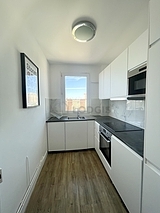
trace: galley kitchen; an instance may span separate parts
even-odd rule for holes
[[[156,0],[127,1],[129,0],[69,1],[44,0],[12,1],[8,0],[1,2],[0,11],[1,16],[0,21],[1,32],[0,47],[0,146],[0,213],[61,212],[69,213],[73,212],[126,213],[160,213],[160,159],[159,155],[160,145],[159,138],[160,114],[159,110],[160,100],[157,93],[160,89],[159,75],[160,27],[160,2]],[[28,64],[33,72],[27,69]]]

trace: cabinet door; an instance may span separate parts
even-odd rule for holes
[[[99,125],[96,121],[95,124],[95,148],[98,153],[99,147]]]
[[[129,211],[129,212],[136,213],[140,213],[141,195],[141,188],[142,168],[142,158],[133,151],[117,138],[114,136],[112,136],[111,144],[112,146],[112,180],[116,188],[125,204]]]
[[[160,87],[160,61],[159,57],[160,53],[160,41],[154,45],[150,48],[149,53],[149,63],[147,74],[147,89],[146,100],[147,98],[146,105],[146,118],[145,139],[146,137],[145,144],[145,157],[151,162],[155,165],[160,168],[160,140],[160,99],[159,95]]]
[[[155,213],[159,213],[160,211],[160,173],[157,172],[152,169],[149,166],[145,165],[144,169],[143,182],[143,186],[142,209],[142,213],[151,213],[151,212]]]
[[[106,67],[103,71],[103,98],[105,99],[109,99],[110,97],[110,65]]]
[[[100,74],[99,72],[99,99],[103,99],[103,70]]]
[[[65,150],[65,137],[64,126],[64,122],[57,122],[53,123],[53,122],[51,123],[47,123],[48,129],[48,151],[56,151]]]
[[[88,128],[88,148],[94,148],[95,147],[94,140],[94,125],[95,121],[89,121],[87,122]]]
[[[115,98],[126,97],[127,93],[127,50],[126,50],[120,54],[111,64],[111,98]]]
[[[98,141],[99,139],[99,123],[95,122],[95,136]]]
[[[145,63],[147,61],[148,47],[148,30],[147,30],[141,35],[129,46],[128,51],[128,70],[133,69],[135,67],[140,65],[141,64]]]
[[[150,29],[150,44],[151,44],[157,40],[160,39],[160,29],[159,25],[160,21],[160,1],[158,0],[154,0],[150,1],[150,27],[149,25]]]
[[[77,121],[73,122],[67,122],[65,123],[66,131],[66,150],[73,150],[80,149],[84,149],[88,148],[88,133],[87,122],[85,121]]]

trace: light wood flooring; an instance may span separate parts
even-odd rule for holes
[[[47,158],[38,180],[35,188],[33,192],[25,213],[128,213],[115,189],[112,184],[104,168],[101,163],[99,158],[97,154],[94,150],[88,150],[84,151],[67,152],[59,153],[55,153],[49,154]]]

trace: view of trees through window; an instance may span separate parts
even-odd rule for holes
[[[86,111],[87,109],[87,77],[85,76],[65,76],[65,111],[78,111],[76,110],[82,111]]]

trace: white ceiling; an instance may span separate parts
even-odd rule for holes
[[[50,63],[67,63],[90,64],[108,64],[117,56],[147,28],[148,18],[148,4],[149,0],[22,0],[5,0],[5,4],[9,6],[13,5],[10,10],[20,14],[23,22],[26,22],[29,29],[38,42],[46,57]],[[93,21],[97,27],[96,35],[94,39],[86,43],[80,43],[74,40],[71,33],[72,24],[77,20],[86,20]]]

